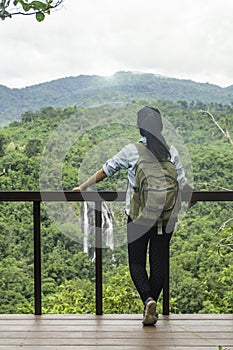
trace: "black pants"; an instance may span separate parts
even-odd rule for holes
[[[164,285],[165,272],[164,259],[165,253],[168,248],[172,233],[165,233],[165,229],[163,228],[164,234],[158,234],[157,226],[153,227],[145,232],[145,228],[134,223],[128,218],[127,232],[128,238],[128,257],[131,276],[137,290],[143,302],[145,303],[146,299],[150,297],[157,301]],[[149,266],[150,270],[149,276],[146,269],[147,254],[148,248],[149,246]]]

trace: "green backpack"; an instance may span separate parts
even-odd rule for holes
[[[139,158],[136,167],[136,181],[134,189],[134,193],[131,199],[130,206],[130,216],[132,220],[141,225],[152,227],[156,225],[159,220],[165,226],[169,221],[174,223],[177,221],[178,213],[180,209],[179,190],[179,186],[177,180],[177,175],[175,167],[171,161],[167,160],[159,162],[148,149],[145,145],[141,143],[136,144],[139,154]]]

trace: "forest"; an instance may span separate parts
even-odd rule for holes
[[[135,100],[129,103],[104,104],[97,107],[45,107],[37,111],[25,111],[20,119],[0,129],[0,190],[5,191],[70,190],[84,179],[100,168],[104,162],[127,142],[137,141],[140,137],[135,126],[136,112],[141,106],[149,104],[147,100]],[[233,216],[232,203],[222,202],[199,203],[185,211],[172,238],[170,254],[170,313],[231,313],[233,304],[232,281],[233,272],[231,242],[233,230]],[[214,103],[206,104],[182,100],[175,102],[158,99],[149,103],[161,110],[166,122],[165,133],[170,143],[174,143],[180,152],[182,161],[189,181],[196,190],[232,190],[232,147],[203,110],[209,110],[224,128],[226,115],[229,122],[229,129],[233,131],[233,105]],[[57,225],[49,214],[49,208],[43,205],[41,214],[42,224],[42,281],[43,313],[95,313],[95,261],[91,252],[84,252],[81,228],[68,220],[62,225]],[[0,202],[0,313],[33,313],[33,236],[32,203]],[[113,249],[106,247],[103,251],[103,313],[142,313],[142,305],[137,293],[132,284],[127,263],[127,248],[124,229],[120,228],[114,235],[115,244]],[[120,172],[109,179],[106,179],[94,188],[98,190],[126,190],[126,173]],[[124,227],[124,202],[118,207],[110,205],[116,227]],[[78,219],[82,214],[83,209],[81,203],[71,203],[72,208]],[[161,313],[161,299],[158,306]]]

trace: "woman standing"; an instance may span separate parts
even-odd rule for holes
[[[136,177],[136,170],[139,157],[138,147],[134,144],[128,144],[122,148],[119,152],[107,161],[102,168],[81,185],[73,189],[75,191],[82,191],[107,177],[110,177],[120,169],[127,169],[128,173],[128,188],[126,194],[126,213],[128,217],[127,231],[128,243],[128,258],[131,277],[144,305],[143,325],[153,325],[157,322],[158,316],[156,309],[156,304],[163,287],[165,275],[164,264],[164,256],[172,235],[174,229],[170,229],[168,233],[164,224],[160,228],[157,223],[147,229],[132,220],[130,216],[130,202],[134,192]],[[160,162],[164,160],[169,160],[174,164],[177,175],[177,179],[180,189],[188,186],[184,171],[181,165],[178,152],[174,146],[169,147],[166,142],[162,134],[163,125],[161,115],[158,109],[146,106],[140,110],[137,115],[137,123],[141,136],[139,143],[144,145],[153,155]],[[149,248],[149,255],[150,275],[148,275],[146,268],[146,261],[148,246]]]

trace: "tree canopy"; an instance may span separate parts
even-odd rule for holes
[[[12,16],[19,15],[35,15],[37,21],[40,22],[44,20],[45,16],[45,15],[49,15],[51,11],[52,10],[59,7],[64,1],[65,0],[47,0],[39,1],[19,0],[1,0],[0,3],[0,17],[3,21],[7,18],[12,18]]]

